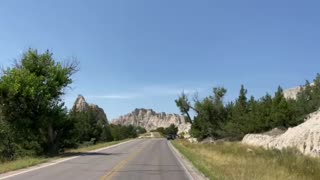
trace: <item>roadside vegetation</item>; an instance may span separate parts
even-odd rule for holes
[[[225,102],[224,98],[227,92],[226,88],[220,87],[213,88],[213,94],[201,99],[195,94],[192,101],[190,101],[188,96],[184,93],[175,101],[182,114],[184,114],[191,124],[192,122],[191,135],[199,140],[200,140],[210,137],[217,139],[223,138],[231,140],[241,140],[244,135],[250,133],[261,133],[276,128],[284,129],[301,124],[307,115],[319,109],[320,105],[320,74],[318,74],[312,83],[306,81],[305,85],[301,87],[296,99],[286,99],[284,96],[283,90],[280,86],[274,95],[267,94],[261,98],[257,99],[253,96],[249,97],[247,95],[247,89],[242,85],[240,89],[238,98],[232,102]],[[194,112],[196,114],[193,118],[190,116],[190,112]]]
[[[178,150],[185,156],[202,172],[211,179],[300,179],[319,179],[320,175],[320,159],[306,156],[294,149],[276,150],[266,150],[262,148],[246,146],[238,142],[248,133],[261,133],[276,128],[285,130],[290,127],[298,125],[303,122],[307,115],[318,110],[320,106],[320,74],[318,74],[312,83],[306,81],[305,85],[300,87],[300,91],[294,99],[286,99],[281,87],[272,95],[268,94],[258,99],[252,96],[247,97],[247,89],[242,85],[240,89],[238,98],[232,102],[225,102],[224,98],[227,92],[226,88],[220,87],[213,88],[213,94],[201,99],[195,94],[191,102],[189,96],[183,93],[175,102],[181,112],[192,125],[190,132],[191,136],[196,138],[201,141],[207,138],[211,138],[218,140],[218,144],[193,144],[186,141],[174,141],[173,143]],[[196,116],[190,117],[191,112]]]
[[[41,53],[34,49],[30,49],[19,58],[12,67],[3,68],[0,79],[0,140],[0,173],[5,171],[19,168],[44,162],[50,159],[64,155],[68,149],[89,150],[110,145],[119,142],[113,142],[136,137],[141,133],[145,132],[144,128],[130,126],[112,125],[109,124],[106,117],[93,108],[80,112],[73,109],[70,110],[65,107],[63,100],[67,88],[70,87],[73,81],[72,77],[78,70],[78,62],[74,60],[68,61],[58,61],[53,58],[53,54],[48,51]],[[82,149],[76,149],[82,147]]]
[[[151,131],[152,132],[156,132],[160,133],[160,135],[164,136],[171,135],[176,136],[178,132],[178,127],[177,127],[173,124],[172,123],[169,127],[165,128],[164,127],[160,127],[155,130]]]
[[[202,172],[210,179],[240,180],[255,179],[263,180],[278,179],[306,180],[315,179],[319,179],[320,175],[320,159],[306,156],[295,150],[289,149],[281,151],[279,150],[266,150],[262,148],[249,146],[234,142],[229,142],[214,144],[193,144],[183,140],[175,140],[172,144]]]

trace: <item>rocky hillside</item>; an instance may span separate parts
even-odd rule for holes
[[[173,124],[178,127],[178,133],[184,132],[186,133],[190,130],[191,126],[191,124],[186,122],[185,118],[182,116],[175,114],[157,113],[154,111],[150,109],[135,109],[134,111],[126,115],[125,115],[113,120],[112,123],[116,124],[127,125],[131,125],[144,127],[147,131],[154,130],[158,128],[159,127],[167,127]]]
[[[283,93],[284,93],[284,97],[287,99],[296,99],[298,94],[301,90],[301,89],[300,85],[299,87],[296,87],[284,90]],[[309,85],[314,86],[314,83],[312,83]]]
[[[272,148],[281,149],[285,148],[292,147],[296,148],[305,154],[313,156],[320,156],[320,109],[318,111],[309,115],[305,122],[293,128],[289,128],[286,132],[278,134],[273,135],[269,134],[248,134],[243,138],[242,142],[246,144],[260,146],[267,148]]]
[[[87,103],[85,99],[82,95],[79,95],[76,100],[72,109],[76,112],[87,112],[94,113],[95,116],[98,122],[101,121],[106,121],[102,124],[108,123],[108,120],[106,115],[103,109],[98,106],[99,105],[91,104]]]
[[[284,97],[287,99],[296,99],[297,95],[301,90],[301,87],[294,87],[296,88],[292,88],[284,90]]]

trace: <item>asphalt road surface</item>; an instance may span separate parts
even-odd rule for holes
[[[73,180],[110,180],[108,179],[117,180],[186,180],[191,179],[183,165],[178,160],[169,146],[167,140],[163,139],[137,139],[102,151],[83,154],[79,157],[53,165],[7,178],[14,180],[64,180],[68,179]]]

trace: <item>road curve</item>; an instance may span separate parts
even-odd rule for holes
[[[126,143],[97,152],[88,153],[84,153],[79,157],[50,166],[9,177],[8,179],[17,180],[63,180],[67,179],[78,180],[148,180],[184,180],[191,179],[183,165],[178,160],[169,147],[167,140],[163,139],[137,139],[130,142]]]

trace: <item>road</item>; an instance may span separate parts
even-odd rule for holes
[[[168,141],[164,139],[137,139],[102,151],[83,154],[79,157],[40,169],[34,170],[7,178],[9,179],[16,180],[63,180],[67,179],[78,180],[111,180],[184,180],[191,179],[184,167],[175,156],[168,144]]]

